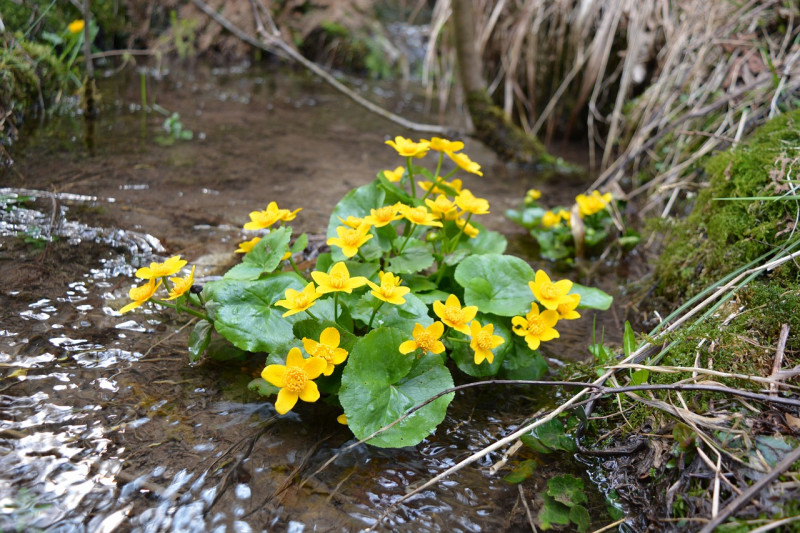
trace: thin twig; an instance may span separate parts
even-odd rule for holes
[[[711,533],[718,526],[727,520],[730,516],[747,503],[785,471],[789,469],[796,461],[800,460],[800,446],[787,454],[774,468],[732,501],[715,517],[706,524],[700,531],[700,533]]]
[[[773,379],[779,375],[783,362],[785,349],[790,329],[788,324],[783,324],[781,330],[778,341],[772,371],[770,378]],[[770,395],[776,395],[777,393],[778,383],[770,383]]]

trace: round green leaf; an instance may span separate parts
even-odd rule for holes
[[[348,425],[358,439],[362,439],[394,421],[411,408],[423,402],[436,394],[453,386],[452,378],[439,355],[427,354],[417,359],[411,354],[403,355],[398,350],[399,345],[409,337],[395,328],[382,327],[374,330],[356,342],[343,373],[339,398],[348,420]],[[416,445],[432,432],[444,418],[446,410],[454,395],[451,393],[441,397],[422,408],[395,426],[370,440],[370,444],[380,447],[402,447]]]
[[[251,281],[221,280],[207,284],[204,293],[206,300],[214,301],[214,326],[217,332],[239,349],[254,352],[283,352],[294,340],[292,325],[295,321],[308,317],[303,312],[285,318],[281,316],[286,309],[273,307],[273,302],[284,298],[286,289],[302,290],[307,283],[295,273],[281,273],[265,279]]]
[[[613,297],[600,289],[592,287],[588,287],[575,283],[574,282],[570,293],[575,294],[579,294],[581,297],[578,309],[585,309],[608,310],[613,301]]]
[[[534,278],[533,269],[523,260],[513,256],[494,254],[469,256],[455,269],[455,280],[465,289],[464,300],[466,305],[477,306],[481,312],[505,316],[523,315],[529,310],[533,297],[527,283]]]

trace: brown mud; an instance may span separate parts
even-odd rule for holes
[[[0,189],[44,191],[0,227],[0,442],[0,476],[10,482],[0,492],[4,512],[0,529],[29,528],[64,531],[218,531],[352,531],[367,527],[410,486],[427,479],[515,429],[538,410],[560,400],[551,390],[475,390],[457,395],[438,431],[416,447],[389,451],[362,445],[301,487],[299,483],[354,437],[334,420],[339,413],[321,403],[300,406],[290,415],[277,418],[271,404],[246,391],[246,383],[260,372],[258,360],[233,370],[210,362],[188,365],[186,323],[168,310],[144,309],[120,317],[135,268],[159,257],[180,254],[199,267],[198,277],[213,275],[238,260],[232,251],[245,236],[241,229],[249,211],[262,209],[273,199],[286,208],[303,207],[293,228],[321,237],[333,206],[347,191],[402,163],[384,140],[399,135],[418,137],[366,112],[313,78],[286,72],[196,73],[147,78],[148,101],[180,115],[183,126],[194,131],[194,140],[159,146],[163,115],[141,112],[138,75],[101,82],[102,110],[91,137],[81,117],[64,117],[25,134],[16,164],[0,173]],[[487,469],[502,457],[496,452],[395,509],[381,527],[401,531],[520,531],[530,529],[518,489]],[[488,150],[467,140],[466,154],[483,165],[484,177],[463,178],[476,195],[489,198],[493,211],[484,224],[508,236],[510,253],[524,256],[538,269],[551,266],[535,258],[531,239],[502,216],[532,187],[542,189],[549,203],[569,204],[586,183],[571,176],[544,178],[531,170],[501,166]],[[546,357],[575,360],[586,357],[594,313],[588,313],[545,352]],[[566,472],[589,477],[567,456],[540,467],[532,483],[541,488],[548,476]],[[613,340],[622,314],[617,303],[613,311],[597,315],[597,328]],[[599,269],[596,279],[575,279],[614,292],[619,279],[613,269]],[[413,118],[425,118],[403,95],[391,94],[383,102]],[[590,511],[600,525],[608,522],[602,497],[594,494]],[[32,226],[55,241],[17,236]],[[523,450],[510,463],[531,456]]]

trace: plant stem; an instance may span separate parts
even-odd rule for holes
[[[288,258],[290,265],[294,271],[296,273],[305,280],[310,281],[308,277],[303,274],[299,269],[291,256]]]
[[[315,316],[315,315],[310,312],[310,308],[308,308],[304,311],[313,319],[319,321],[319,318]]]
[[[410,186],[412,197],[416,198],[416,193],[413,174],[412,171],[411,157],[407,157],[407,167]]]
[[[184,311],[191,315],[211,322],[208,316],[204,313],[195,309],[188,307],[182,305],[177,303],[173,303],[158,299],[152,298],[149,300],[163,306],[175,309],[176,311],[180,312]]]
[[[433,185],[432,185],[421,199],[423,202],[428,196],[432,194],[439,184],[443,179],[439,174],[442,165],[444,154],[440,152],[438,161],[434,177]]]
[[[378,311],[385,302],[386,301],[380,300],[378,305],[377,305],[373,311],[368,324],[368,328],[371,328],[372,326],[373,321]]]
[[[409,225],[410,231],[408,231],[404,241],[401,246],[397,253],[397,255],[403,254],[402,253],[410,238],[413,233],[413,231],[416,226],[414,223],[409,221]]]
[[[334,322],[338,323],[338,291],[334,293]]]

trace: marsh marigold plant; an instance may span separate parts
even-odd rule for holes
[[[412,416],[371,438],[369,442],[380,447],[415,445],[436,429],[453,397],[453,370],[475,377],[499,376],[507,378],[539,376],[546,364],[538,350],[541,344],[559,338],[560,322],[580,318],[579,308],[607,308],[611,298],[601,291],[551,277],[541,269],[535,271],[522,259],[505,254],[506,239],[480,222],[491,212],[490,200],[477,197],[461,181],[489,173],[464,152],[464,142],[437,137],[416,140],[398,136],[386,142],[388,155],[399,158],[395,170],[379,170],[375,179],[347,193],[335,206],[324,231],[328,249],[308,250],[308,235],[293,233],[292,222],[302,215],[301,208],[287,209],[274,199],[244,217],[240,244],[230,252],[242,259],[219,279],[205,278],[193,268],[183,272],[188,262],[177,255],[136,270],[136,276],[145,282],[129,290],[130,302],[122,307],[122,313],[150,304],[169,307],[196,320],[188,340],[191,361],[205,357],[241,367],[244,359],[263,365],[261,375],[250,383],[250,389],[274,401],[274,410],[281,415],[293,410],[314,409],[320,398],[341,408],[339,419],[359,438],[370,436],[408,410],[438,396]],[[557,227],[567,227],[570,218],[555,213]],[[528,193],[526,202],[538,202],[543,193]]]

